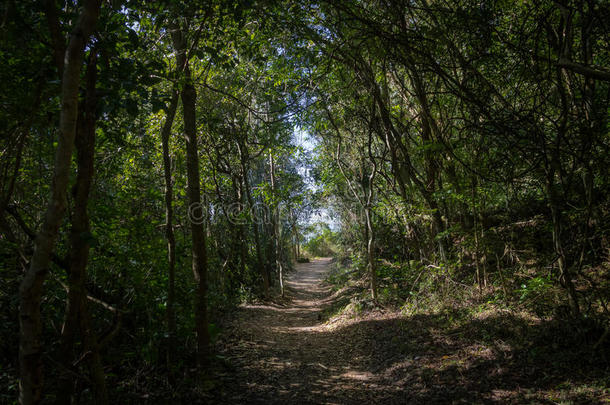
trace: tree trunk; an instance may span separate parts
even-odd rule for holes
[[[298,236],[297,219],[295,216],[293,209],[291,207],[290,212],[290,220],[292,229],[293,247],[293,252],[294,262],[298,262],[297,261],[299,257]]]
[[[169,381],[173,384],[175,382],[173,370],[175,359],[175,352],[177,329],[174,310],[175,296],[175,270],[176,256],[175,247],[176,245],[173,224],[173,188],[171,166],[171,160],[169,148],[169,141],[178,101],[178,92],[174,91],[167,111],[164,125],[161,133],[163,154],[163,161],[165,188],[165,213],[166,217],[165,234],[167,241],[168,269],[168,294],[166,312],[166,316],[168,332],[167,347],[167,353],[166,357]]]
[[[476,279],[478,287],[479,293],[480,295],[482,293],[483,283],[483,278],[481,273],[480,258],[479,239],[478,234],[479,220],[479,216],[477,208],[477,183],[476,178],[473,178],[472,183],[472,200],[473,230],[475,246],[474,249],[474,256],[476,272]]]
[[[262,254],[260,235],[257,221],[253,219],[253,227],[258,268],[263,280],[263,294],[266,299],[269,295],[269,279],[268,274],[266,271]],[[238,144],[243,181],[246,197],[251,211],[251,215],[254,215],[254,206],[248,178],[248,156],[247,147],[244,142],[239,141]]]
[[[28,269],[24,276],[19,290],[20,312],[20,343],[19,352],[20,374],[20,389],[19,400],[21,404],[38,404],[42,398],[43,375],[41,358],[42,352],[42,322],[40,308],[43,291],[43,284],[49,269],[51,258],[57,239],[60,225],[67,206],[66,195],[70,176],[71,160],[74,144],[78,111],[78,93],[85,46],[97,21],[101,5],[101,0],[87,0],[72,33],[64,58],[65,62],[62,78],[62,92],[58,143],[55,154],[55,164],[50,198],[42,227],[35,240],[34,252]]]
[[[283,264],[281,258],[281,242],[279,210],[279,201],[274,201],[273,206],[273,218],[275,250],[275,261],[278,272],[280,288],[282,299],[284,296]],[[274,199],[276,198],[275,194],[276,190],[275,175],[275,165],[273,156],[270,152],[269,156],[271,188]]]
[[[549,168],[549,173],[547,176],[547,182],[546,186],[548,195],[553,227],[552,233],[554,250],[556,254],[560,277],[560,283],[567,290],[572,310],[575,316],[580,316],[580,308],[575,287],[572,281],[572,277],[563,246],[562,237],[562,219],[560,198],[557,194],[555,187],[553,170]]]
[[[234,175],[233,180],[233,185],[235,189],[236,195],[238,214],[237,224],[240,261],[240,282],[245,282],[246,270],[247,248],[246,244],[247,242],[246,229],[244,224],[242,215],[244,206],[243,190],[243,186],[239,177]]]
[[[86,279],[86,269],[88,261],[91,240],[90,223],[88,215],[88,202],[94,171],[94,161],[97,99],[95,94],[96,90],[97,69],[95,49],[91,49],[87,68],[85,100],[77,124],[77,133],[75,141],[77,156],[77,177],[73,190],[74,208],[72,218],[72,226],[70,239],[71,245],[68,278],[68,293],[65,320],[62,329],[60,344],[62,352],[62,358],[68,371],[73,358],[73,348],[78,328],[84,342],[84,351],[89,353],[88,362],[95,400],[96,404],[108,404],[108,399],[104,374],[96,335],[92,329],[87,304],[85,285]],[[61,378],[59,395],[57,399],[58,403],[68,403],[72,394],[72,378],[68,373],[64,373]]]
[[[368,268],[369,274],[371,278],[370,284],[371,292],[371,296],[374,301],[378,300],[377,299],[377,276],[375,258],[375,242],[374,231],[371,218],[371,212],[370,207],[368,204],[365,208],[366,227],[368,236],[367,245],[367,256]]]
[[[207,260],[206,237],[203,222],[193,219],[198,217],[197,212],[203,210],[201,203],[199,164],[197,143],[195,105],[196,99],[196,92],[192,83],[187,83],[183,89],[181,97],[183,106],[184,124],[187,154],[187,189],[190,211],[193,216],[191,222],[192,244],[192,268],[197,285],[195,307],[195,316],[197,336],[198,358],[199,367],[207,364],[209,340],[207,325]]]
[[[297,261],[301,254],[300,249],[300,245],[299,234],[298,229],[295,229],[295,235],[296,251],[296,255]]]
[[[366,202],[365,207],[366,224],[368,231],[367,255],[369,264],[369,269],[371,280],[371,290],[372,298],[375,302],[377,299],[377,270],[375,254],[375,234],[371,216],[373,215],[371,211],[374,191],[374,181],[377,171],[377,165],[374,155],[373,157],[372,146],[373,141],[372,134],[372,127],[369,131],[368,142],[368,155],[373,167],[371,172],[367,179],[368,185],[366,192]]]
[[[200,368],[204,368],[208,362],[209,338],[207,316],[207,260],[206,237],[204,226],[205,213],[202,206],[201,200],[196,120],[196,100],[197,94],[192,80],[186,53],[187,48],[184,34],[178,26],[172,25],[171,30],[176,56],[178,68],[183,74],[184,82],[181,94],[186,145],[187,191],[189,203],[189,217],[191,226],[192,248],[192,271],[197,285],[195,301],[195,326],[197,337],[197,360]]]

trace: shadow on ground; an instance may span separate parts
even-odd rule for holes
[[[386,404],[457,403],[598,403],[608,399],[608,347],[591,352],[591,342],[565,338],[570,334],[563,323],[534,321],[505,311],[475,317],[463,311],[450,311],[440,314],[404,317],[394,313],[378,314],[351,320],[336,328],[323,323],[318,315],[334,301],[330,291],[320,283],[328,262],[317,262],[300,269],[289,284],[292,303],[288,305],[260,305],[243,307],[234,323],[219,344],[218,349],[226,365],[217,375],[219,383],[210,394],[212,403],[235,404],[247,403],[270,404],[314,403],[345,404],[380,403]]]

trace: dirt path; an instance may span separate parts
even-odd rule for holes
[[[371,400],[375,390],[372,374],[362,366],[366,361],[362,348],[355,347],[348,334],[330,330],[322,321],[322,311],[332,303],[331,291],[322,282],[328,270],[330,259],[320,259],[310,263],[297,265],[297,269],[287,280],[287,302],[285,306],[273,304],[243,306],[230,327],[233,333],[223,340],[221,352],[232,366],[227,376],[235,383],[225,388],[218,403],[327,403],[331,404],[360,403]]]
[[[371,309],[352,315],[348,312],[326,319],[325,309],[342,307],[350,302],[351,293],[333,294],[323,282],[331,260],[318,260],[308,264],[300,264],[287,281],[287,300],[279,304],[250,305],[240,307],[230,324],[223,326],[223,334],[215,349],[227,366],[213,376],[218,385],[207,396],[206,403],[229,404],[460,404],[587,403],[599,403],[601,398],[608,398],[606,364],[599,356],[589,359],[575,350],[563,350],[552,345],[557,334],[545,324],[504,311],[479,311],[474,314],[462,313],[459,323],[452,317],[460,315],[460,311],[405,316],[398,311]]]

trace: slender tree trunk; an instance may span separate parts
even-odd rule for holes
[[[253,217],[253,228],[255,240],[255,245],[258,269],[263,279],[263,294],[266,299],[269,295],[269,278],[265,268],[262,252],[261,241],[257,220]],[[247,147],[243,141],[238,143],[243,182],[246,196],[251,212],[251,215],[255,215],[254,210],[255,209],[248,179],[248,156]]]
[[[367,252],[368,270],[371,278],[370,285],[371,291],[371,295],[372,299],[376,301],[378,296],[377,293],[377,273],[375,257],[375,237],[374,230],[371,218],[371,214],[370,205],[365,206],[365,211],[366,227],[368,236],[367,245]]]
[[[167,348],[167,363],[168,375],[170,383],[175,383],[173,370],[175,362],[175,353],[177,329],[174,309],[175,299],[175,270],[176,256],[175,247],[176,245],[173,224],[173,188],[171,162],[169,147],[169,142],[173,123],[178,102],[178,91],[173,91],[172,98],[166,114],[166,118],[161,134],[162,142],[165,189],[165,214],[166,218],[165,229],[165,234],[167,242],[168,270],[168,294],[166,312],[166,318],[168,331]]]
[[[196,100],[197,94],[192,80],[186,53],[187,48],[184,34],[177,25],[171,27],[178,68],[183,73],[184,83],[181,93],[186,144],[187,182],[187,191],[189,203],[189,217],[191,226],[192,248],[192,270],[197,285],[195,301],[195,326],[197,337],[197,358],[199,367],[203,368],[207,366],[208,361],[209,341],[207,314],[207,260],[206,235],[203,222],[206,214],[202,205],[201,199],[196,121]]]
[[[569,297],[572,310],[575,316],[580,316],[580,307],[575,287],[572,281],[572,277],[563,247],[562,236],[562,225],[561,204],[555,188],[552,169],[550,169],[550,173],[547,177],[547,191],[551,213],[553,229],[552,232],[554,252],[557,256],[557,260],[559,271],[561,284],[566,288]]]
[[[240,280],[242,283],[245,279],[246,273],[247,245],[246,247],[247,240],[246,231],[242,216],[244,205],[243,190],[243,186],[239,178],[236,175],[233,179],[233,185],[235,189],[237,197],[237,201],[238,215],[239,216],[237,225],[238,231],[238,237],[240,261]]]
[[[298,229],[296,229],[295,232],[296,251],[297,261],[300,256],[301,256],[300,247],[300,242]]]
[[[203,211],[200,216],[196,213],[203,210],[201,201],[199,167],[195,112],[196,92],[193,85],[189,82],[183,89],[181,97],[183,108],[187,155],[187,185],[189,200],[192,216],[191,224],[193,273],[197,284],[195,307],[195,315],[197,335],[198,362],[201,367],[207,365],[209,345],[209,338],[207,326],[207,260],[206,237],[203,223],[193,218],[203,218]]]
[[[377,173],[377,165],[374,155],[373,157],[372,146],[373,141],[372,134],[372,127],[369,131],[368,142],[368,156],[373,168],[367,179],[368,185],[367,190],[365,190],[366,196],[365,212],[367,229],[369,237],[367,245],[367,253],[369,264],[369,269],[371,280],[371,290],[372,298],[375,302],[377,299],[377,270],[375,252],[375,234],[372,219],[372,205],[374,190],[374,180]]]
[[[267,260],[264,260],[264,265],[265,276],[269,283],[269,288],[273,287],[274,280],[273,275],[273,266],[276,260],[274,241],[273,234],[274,236],[274,229],[273,212],[272,207],[268,206],[263,202],[261,206],[263,214],[261,227],[262,231],[262,246],[264,246],[264,256]]]
[[[65,53],[63,70],[60,121],[58,143],[55,154],[55,164],[51,194],[42,228],[36,237],[34,251],[29,267],[21,283],[19,292],[20,310],[20,343],[19,352],[20,374],[20,389],[19,400],[21,404],[38,404],[42,398],[43,375],[41,358],[42,352],[42,322],[40,308],[43,291],[43,284],[49,269],[51,258],[57,239],[60,225],[67,206],[66,195],[70,176],[71,160],[74,144],[78,111],[78,93],[85,46],[97,21],[100,12],[101,0],[87,0],[72,33]]]
[[[290,212],[290,220],[292,228],[293,248],[293,252],[294,260],[296,263],[299,257],[298,236],[297,222],[297,218],[295,216],[293,209],[291,207]]]
[[[478,287],[479,293],[480,294],[482,293],[483,283],[483,278],[481,273],[480,258],[479,240],[478,231],[479,222],[477,206],[477,185],[476,178],[473,178],[472,185],[472,202],[473,210],[472,208],[473,222],[473,230],[475,246],[474,252],[474,256],[476,272],[476,279]]]
[[[275,251],[275,259],[276,267],[278,271],[280,288],[282,299],[284,296],[283,266],[281,256],[281,242],[279,210],[279,201],[274,201],[273,216]],[[269,154],[271,187],[274,198],[276,198],[275,191],[276,193],[275,165],[272,153]]]

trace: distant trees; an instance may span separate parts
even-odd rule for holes
[[[339,237],[337,233],[331,230],[329,226],[326,223],[322,222],[311,225],[311,235],[304,244],[304,248],[309,255],[320,257],[331,257],[338,254]]]

